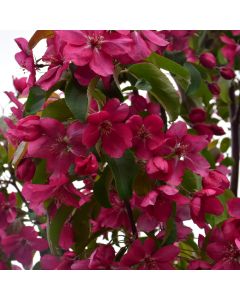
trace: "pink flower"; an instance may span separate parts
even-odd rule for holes
[[[173,204],[176,205],[176,216],[178,220],[185,220],[190,219],[189,212],[189,199],[178,192],[178,190],[173,187],[166,185],[164,185],[157,188],[157,190],[150,191],[147,195],[137,201],[139,206],[142,210],[142,214],[137,221],[138,225],[138,229],[143,231],[148,232],[152,230],[161,222],[165,222],[170,218],[173,207]]]
[[[136,152],[136,156],[141,159],[149,159],[151,156],[151,150],[157,149],[163,140],[163,134],[162,130],[163,126],[163,121],[159,116],[155,115],[150,115],[144,118],[138,115],[134,115],[128,119],[127,123],[132,130],[133,138],[133,147]]]
[[[222,224],[221,228],[215,227],[211,233],[208,245],[206,251],[209,256],[214,260],[215,264],[212,269],[222,270],[220,269],[229,270],[240,270],[240,237],[239,233],[240,228],[240,224],[239,220],[233,219],[229,219]]]
[[[132,135],[131,131],[127,125],[123,123],[128,116],[129,112],[129,107],[125,104],[120,104],[120,101],[117,99],[110,99],[105,105],[102,110],[102,111],[89,115],[86,128],[83,134],[83,144],[88,147],[94,146],[101,137],[102,147],[107,154],[112,157],[117,158],[121,157],[126,149],[130,148],[132,145]]]
[[[101,208],[100,212],[96,220],[96,222],[95,227],[102,228],[111,228],[115,229],[120,228],[124,228],[128,230],[130,230],[130,224],[128,215],[124,203],[121,199],[119,199],[118,195],[114,193],[110,193],[110,198],[111,208]]]
[[[230,216],[236,218],[240,218],[240,198],[231,198],[233,199],[229,199],[227,203],[228,213],[229,211]]]
[[[0,193],[0,229],[2,228],[6,228],[8,225],[9,224],[13,223],[16,218],[17,214],[16,207],[16,195],[13,193],[7,196],[9,197],[5,196],[1,191]]]
[[[79,200],[82,195],[79,191],[75,189],[72,183],[68,183],[68,177],[63,176],[56,178],[50,178],[49,184],[32,184],[27,182],[23,186],[22,194],[25,198],[30,203],[30,207],[38,214],[42,214],[44,211],[43,206],[43,202],[49,199],[49,198],[53,198],[57,200],[59,204],[65,204],[70,206],[79,207]]]
[[[98,162],[94,154],[92,153],[90,153],[86,158],[84,157],[76,157],[75,162],[75,173],[81,175],[90,175],[96,173],[98,169]]]
[[[33,256],[35,251],[41,251],[46,250],[48,246],[47,241],[41,238],[38,238],[38,234],[34,229],[33,227],[29,226],[24,226],[19,233],[14,234],[6,236],[2,241],[1,243],[4,251],[8,256],[13,256],[14,258],[25,266],[28,267],[31,265]]]
[[[191,135],[187,133],[187,126],[185,122],[179,121],[171,125],[166,134],[166,138],[164,143],[158,149],[159,153],[164,153],[165,155],[169,155],[173,157],[172,159],[173,167],[174,171],[171,178],[168,181],[169,184],[178,185],[181,181],[185,168],[189,169],[194,172],[202,176],[207,176],[210,165],[207,161],[199,152],[207,146],[208,142],[206,138],[202,136]]]
[[[30,72],[30,76],[28,80],[28,85],[31,86],[34,84],[35,80],[35,76],[36,72],[35,69],[35,65],[32,51],[33,50],[29,49],[28,42],[26,39],[22,38],[16,38],[15,41],[21,50],[20,52],[16,53],[15,58],[19,65],[24,69],[25,69]]]
[[[150,178],[157,179],[167,181],[171,176],[173,172],[173,167],[171,161],[166,160],[159,156],[151,158],[147,161],[146,168],[146,172]]]
[[[49,89],[60,80],[63,74],[67,69],[69,64],[69,60],[66,60],[63,54],[63,51],[66,44],[63,40],[60,39],[58,35],[57,35],[52,38],[47,40],[47,45],[48,47],[45,53],[42,58],[43,61],[48,63],[49,65],[47,72],[46,71],[35,84],[39,85],[42,89],[47,90]]]
[[[125,52],[136,62],[142,60],[146,58],[153,52],[159,49],[159,47],[166,47],[169,43],[159,32],[151,30],[133,30],[135,31],[131,32],[131,37],[133,41],[132,49],[129,53]]]
[[[24,92],[27,87],[27,77],[22,77],[20,78],[13,78],[13,83],[16,90],[20,95],[22,94],[26,95],[25,94]]]
[[[194,261],[190,261],[190,262],[187,269],[190,270],[207,270],[211,269],[211,265],[208,263],[202,260],[192,260]]]
[[[71,270],[71,266],[74,264],[76,257],[76,255],[72,252],[65,252],[61,257],[48,254],[45,254],[45,255],[41,257],[40,264],[42,269],[45,270]],[[88,260],[84,260],[84,263],[81,264],[85,266],[86,267],[82,269],[87,269],[87,266],[89,262]]]
[[[204,190],[205,189],[214,189],[219,191],[222,192],[226,189],[230,187],[229,186],[230,183],[227,177],[222,173],[217,170],[210,170],[207,176],[203,177],[202,182]]]
[[[24,105],[15,97],[13,92],[5,92],[5,93],[8,97],[12,103],[14,103],[17,107],[18,108],[14,107],[11,107],[11,110],[14,115],[15,115],[18,120],[21,119],[22,119],[23,115]]]
[[[220,193],[215,190],[210,188],[209,188],[196,193],[191,203],[191,211],[193,222],[197,224],[200,228],[205,228],[206,226],[205,219],[205,215],[206,213],[216,215],[218,216],[222,214],[224,210],[224,208],[222,204],[218,198],[216,196]]]
[[[78,121],[72,122],[66,129],[63,124],[58,121],[54,119],[48,118],[41,118],[40,123],[41,135],[33,141],[29,142],[28,147],[28,156],[33,157],[47,159],[48,170],[52,172],[57,176],[60,174],[66,174],[70,166],[74,161],[76,156],[81,156],[85,155],[86,151],[85,147],[82,143],[82,139],[83,131],[86,126]]]
[[[94,270],[101,270],[112,269],[114,265],[115,253],[114,248],[110,245],[101,245],[97,247],[97,248],[92,254],[90,257],[90,260],[88,268]]]
[[[59,240],[59,244],[61,248],[65,250],[69,250],[69,249],[74,243],[74,235],[72,225],[70,222],[66,222],[62,228]]]
[[[40,137],[41,133],[40,120],[39,116],[31,115],[24,118],[20,119],[18,123],[14,127],[10,127],[7,132],[7,133],[11,139],[15,139],[19,141],[31,141],[35,140]]]
[[[221,51],[224,56],[228,61],[228,66],[231,67],[233,66],[235,57],[237,55],[239,55],[240,51],[240,45],[236,43],[236,41],[235,40],[228,37],[227,35],[223,34],[220,38],[221,41],[225,44],[221,50]]]
[[[67,46],[65,47],[64,54],[65,58],[74,62],[75,65],[80,66],[89,65],[90,69],[100,76],[107,76],[113,74],[114,68],[113,59],[121,55],[129,52],[131,43],[131,39],[126,36],[116,32],[110,32],[102,30],[86,30],[84,31],[70,30],[68,31],[56,31],[56,35],[61,39],[67,42]]]
[[[203,66],[207,68],[212,69],[216,67],[216,60],[215,56],[211,53],[210,52],[206,52],[202,54],[201,54],[199,58],[200,61]]]
[[[120,266],[134,269],[149,270],[172,270],[174,269],[172,265],[174,260],[177,256],[180,250],[176,246],[172,245],[165,246],[160,249],[157,249],[155,241],[151,238],[147,238],[143,244],[139,239],[134,241],[127,253],[123,256],[120,262]]]
[[[19,164],[17,167],[16,172],[16,178],[17,176],[18,180],[25,181],[30,181],[33,177],[35,173],[36,168],[34,163],[31,158],[24,158]]]

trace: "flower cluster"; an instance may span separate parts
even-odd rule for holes
[[[230,189],[228,162],[221,150],[229,140],[225,137],[219,149],[217,137],[221,137],[225,132],[212,115],[221,109],[217,106],[222,100],[220,96],[222,81],[235,79],[234,64],[240,48],[235,38],[239,33],[221,33],[218,38],[219,50],[227,63],[218,62],[212,49],[195,49],[190,47],[190,41],[200,37],[201,32],[189,31],[120,30],[60,31],[47,32],[47,50],[40,59],[35,61],[32,44],[36,44],[43,36],[37,32],[29,42],[22,38],[15,39],[21,51],[15,57],[19,65],[29,72],[29,76],[14,80],[15,92],[5,92],[16,107],[12,107],[12,116],[5,118],[7,129],[3,134],[8,143],[8,170],[11,176],[9,183],[17,191],[8,195],[8,185],[0,194],[0,269],[15,269],[20,268],[14,261],[21,263],[23,268],[68,270],[121,269],[240,269],[240,200]],[[198,226],[205,233],[196,237],[188,221]],[[35,251],[40,251],[41,261],[32,266]],[[39,77],[38,69],[44,70]]]

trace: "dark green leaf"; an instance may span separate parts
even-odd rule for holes
[[[147,60],[155,65],[159,68],[165,69],[166,70],[170,72],[170,73],[178,76],[178,79],[181,84],[183,89],[186,90],[188,86],[190,83],[190,75],[188,69],[179,64],[174,61],[163,56],[158,55],[157,53],[153,53],[150,57],[147,58]]]
[[[43,184],[45,183],[47,179],[46,164],[46,160],[40,160],[37,165],[36,168],[36,170],[33,178],[32,181],[33,184]]]
[[[181,184],[183,188],[190,192],[194,192],[201,189],[202,186],[201,181],[201,177],[191,171],[186,169],[184,173],[182,184]]]
[[[190,95],[194,94],[195,90],[196,92],[200,86],[201,82],[202,79],[200,74],[198,70],[192,65],[194,64],[189,63],[185,63],[184,65],[188,70],[190,74],[191,78],[191,83],[188,88],[187,93],[189,95]]]
[[[75,208],[64,205],[62,205],[57,211],[54,217],[51,221],[48,227],[48,241],[51,252],[55,255],[59,254],[59,249],[60,251],[59,244],[59,240],[62,228],[65,222]]]
[[[73,118],[73,115],[67,106],[64,100],[65,99],[61,99],[48,104],[47,107],[43,110],[42,115],[42,117],[50,117],[56,119],[60,121],[65,121]]]
[[[68,83],[66,87],[65,94],[65,100],[68,107],[74,116],[78,119],[83,122],[85,121],[88,113],[88,109],[89,101],[86,88],[81,87],[75,80],[71,79]]]
[[[119,195],[121,199],[125,200],[129,200],[130,199],[132,195],[133,185],[134,179],[137,173],[138,168],[135,162],[134,155],[130,152],[132,151],[127,150],[121,158],[113,158],[107,157],[107,160],[110,167],[112,171],[116,186]]]
[[[28,115],[34,114],[38,112],[40,110],[44,103],[46,98],[46,92],[39,87],[35,86],[31,88],[29,93],[28,98],[25,105],[25,114]]]
[[[102,174],[99,179],[95,182],[93,190],[94,192],[94,198],[104,207],[111,207],[111,205],[109,201],[109,191],[112,180],[112,174],[111,170],[109,166],[106,166]]]
[[[74,236],[74,242],[75,242],[74,246],[74,250],[75,252],[80,254],[84,249],[86,245],[89,238],[90,232],[90,211],[91,207],[90,203],[85,203],[81,208],[77,209],[73,216],[72,221]]]
[[[221,141],[220,148],[221,152],[225,152],[229,149],[231,142],[229,138],[227,137],[226,137]]]
[[[152,88],[150,92],[156,99],[165,109],[169,115],[171,120],[175,120],[178,116],[180,111],[180,97],[167,76],[162,72],[157,67],[150,63],[141,63],[130,66],[129,71],[139,79],[143,79],[149,82]]]

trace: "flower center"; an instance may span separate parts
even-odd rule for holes
[[[151,258],[150,256],[146,256],[144,259],[144,265],[146,265],[147,269],[158,269],[158,265],[155,259]]]
[[[240,264],[240,250],[233,244],[229,244],[226,248],[224,255],[224,258],[223,259],[227,262]]]
[[[93,36],[88,36],[87,39],[87,43],[93,48],[101,49],[101,46],[104,40],[104,37],[100,35],[91,35]]]
[[[106,120],[102,122],[100,126],[101,133],[105,135],[109,135],[111,133],[112,129],[112,123],[108,120]]]
[[[144,125],[142,125],[138,131],[137,135],[140,139],[145,140],[151,137],[151,133],[148,131]]]
[[[175,147],[175,152],[178,157],[180,158],[184,158],[186,156],[188,149],[188,145],[181,144],[177,144],[176,149]]]

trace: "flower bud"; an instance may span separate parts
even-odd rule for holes
[[[24,77],[20,78],[14,78],[13,80],[13,84],[15,88],[19,94],[23,94],[22,93],[27,86],[27,77]]]
[[[156,157],[149,159],[146,165],[146,172],[151,178],[156,179],[163,180],[167,180],[169,177],[171,173],[171,167],[167,160],[166,160],[161,157]]]
[[[80,175],[89,175],[94,173],[97,172],[98,168],[98,162],[94,154],[91,153],[88,157],[84,158],[80,157],[77,157],[75,160],[75,173],[79,174]]]
[[[206,119],[206,113],[204,109],[199,107],[200,108],[193,108],[190,113],[189,116],[190,121],[193,123],[201,123],[205,121]]]
[[[219,95],[221,91],[220,88],[217,83],[213,82],[214,83],[210,83],[209,82],[208,87],[210,91],[214,96],[218,96]]]
[[[35,173],[35,169],[36,169],[35,165],[32,160],[33,159],[27,158],[26,158],[21,161],[16,170],[16,176],[19,180],[24,181],[30,181],[33,177]]]
[[[227,80],[231,80],[231,79],[235,78],[235,73],[231,68],[223,67],[220,69],[220,73],[223,78]]]
[[[215,56],[211,53],[210,52],[206,52],[206,53],[201,54],[199,60],[200,58],[200,63],[205,67],[211,69],[215,67],[216,67],[216,60]]]

